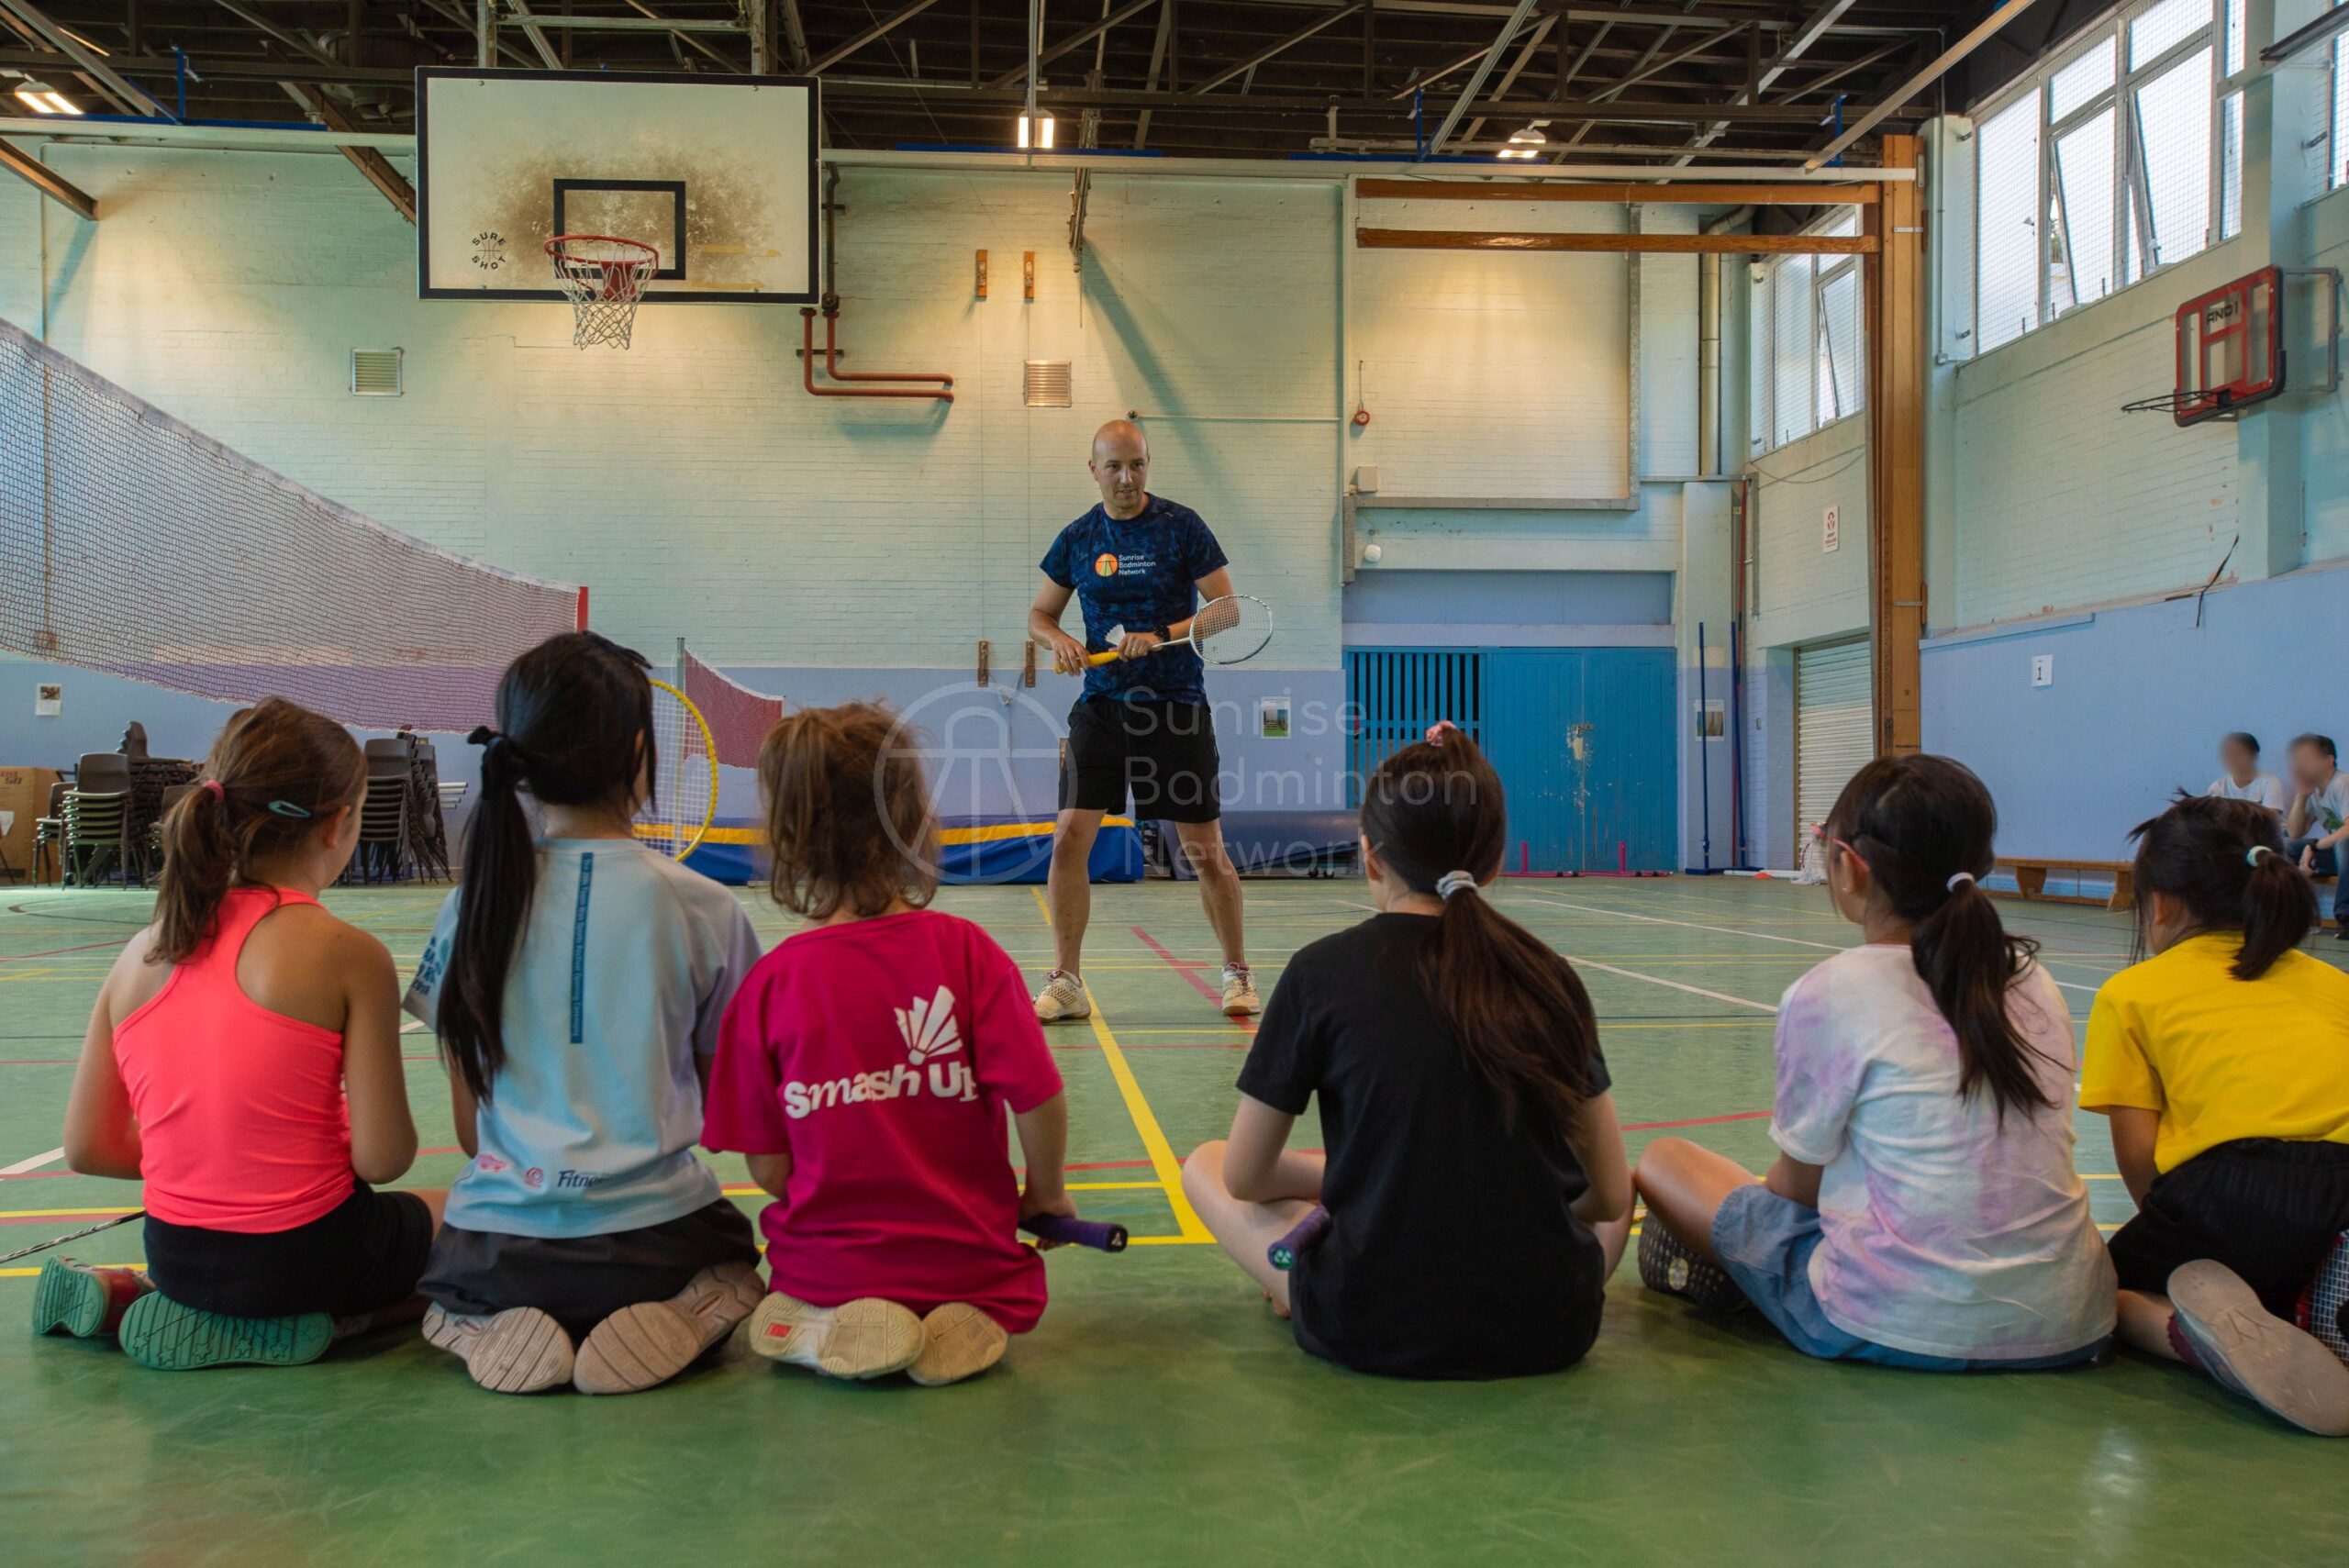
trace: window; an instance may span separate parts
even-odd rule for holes
[[[1749,393],[1752,450],[1757,455],[1802,438],[1864,407],[1865,374],[1860,260],[1855,254],[1787,255],[1754,269],[1750,319]],[[1848,209],[1805,232],[1842,237],[1858,235],[1857,213]]]
[[[2242,95],[2219,90],[2243,64],[2245,0],[2143,0],[2078,38],[2051,65],[1977,117],[1976,348],[1990,350],[2231,236],[2241,227]]]

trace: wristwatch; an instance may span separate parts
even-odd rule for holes
[[[1152,634],[1162,643],[1169,643],[1174,639],[1171,630],[1171,623],[1164,623],[1154,628]]]

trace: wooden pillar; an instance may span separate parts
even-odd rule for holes
[[[1878,243],[1863,260],[1865,296],[1870,467],[1870,575],[1873,706],[1876,755],[1914,752],[1921,748],[1920,644],[1925,627],[1924,449],[1928,378],[1922,186],[1915,181],[1883,183],[1879,201],[1863,209],[1864,226]],[[1909,135],[1887,135],[1880,161],[1886,167],[1917,169],[1920,140]]]

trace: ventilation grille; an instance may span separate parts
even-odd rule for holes
[[[352,350],[351,355],[351,391],[355,396],[394,396],[402,395],[404,350],[394,349],[383,350]]]
[[[1073,406],[1073,369],[1070,361],[1026,361],[1024,364],[1024,390],[1026,406],[1032,407],[1068,407]]]

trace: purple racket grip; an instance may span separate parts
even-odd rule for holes
[[[1290,1271],[1303,1253],[1321,1240],[1331,1227],[1331,1218],[1328,1209],[1317,1205],[1288,1232],[1268,1248],[1268,1259],[1274,1268],[1283,1272]]]
[[[1041,1240],[1076,1245],[1113,1253],[1126,1250],[1130,1240],[1127,1227],[1116,1224],[1041,1215],[1023,1219],[1020,1228]]]

